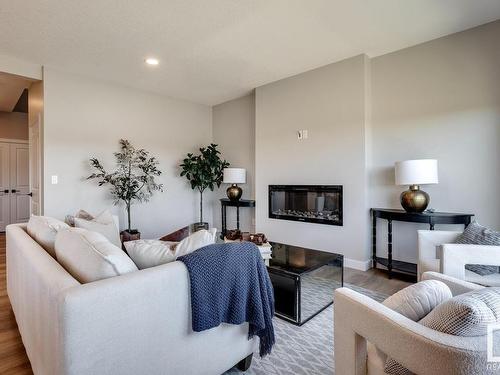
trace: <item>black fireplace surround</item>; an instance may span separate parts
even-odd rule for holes
[[[340,185],[269,185],[269,218],[297,221],[343,226],[343,187]]]

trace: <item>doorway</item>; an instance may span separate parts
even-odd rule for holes
[[[0,231],[5,231],[5,227],[10,224],[28,222],[30,215],[30,201],[31,195],[29,181],[29,146],[27,141],[0,139]]]
[[[41,214],[41,130],[43,115],[43,86],[41,81],[1,72],[0,73],[0,232],[5,231],[6,226],[10,224],[27,222],[32,214]]]

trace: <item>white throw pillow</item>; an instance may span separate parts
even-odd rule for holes
[[[442,282],[437,280],[425,280],[407,287],[399,291],[385,300],[382,304],[414,321],[418,321],[423,318],[433,310],[437,305],[453,297],[450,288]]]
[[[56,237],[55,248],[58,262],[76,279],[82,283],[86,283],[112,277],[121,275],[138,270],[132,260],[118,247],[109,242],[102,234],[79,228],[72,228],[65,231],[60,231]]]
[[[136,240],[134,241],[123,242],[129,256],[134,262],[139,269],[144,269],[175,261],[176,257],[174,252],[171,247],[179,242],[172,242],[157,240]]]
[[[113,244],[118,247],[121,247],[121,242],[120,237],[119,230],[115,223],[113,216],[107,209],[100,214],[92,220],[86,220],[81,218],[75,217],[74,220],[74,224],[76,228],[81,228],[100,233],[104,236]]]
[[[27,231],[30,236],[52,256],[54,257],[56,256],[54,244],[57,233],[62,230],[66,230],[70,228],[67,224],[59,220],[50,217],[33,215],[31,216],[27,226]]]
[[[216,230],[217,229],[213,228],[209,230],[200,230],[192,234],[178,243],[175,247],[175,254],[176,258],[186,255],[198,249],[211,244],[214,244],[216,240]]]

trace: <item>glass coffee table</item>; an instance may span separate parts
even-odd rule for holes
[[[275,298],[275,312],[277,316],[298,325],[302,325],[323,310],[333,303],[333,294],[335,289],[343,286],[343,255],[310,249],[298,246],[293,246],[274,242],[270,242],[272,246],[272,257],[267,268],[273,285]]]

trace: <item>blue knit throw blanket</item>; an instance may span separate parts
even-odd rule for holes
[[[260,338],[259,352],[261,357],[270,353],[275,341],[272,319],[274,312],[274,298],[272,285],[263,260],[258,249],[253,243],[247,242],[238,243],[216,244],[206,246],[179,258],[186,266],[189,272],[191,288],[192,329],[197,332],[213,328],[223,323],[236,324],[249,323],[249,329],[248,338],[250,339],[256,335]]]

